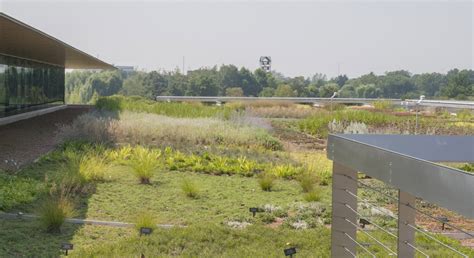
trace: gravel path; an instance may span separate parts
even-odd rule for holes
[[[27,164],[32,162],[42,155],[52,150],[56,144],[55,139],[56,132],[59,124],[66,124],[70,123],[78,116],[91,110],[91,107],[82,106],[77,107],[71,107],[40,116],[6,125],[0,127],[0,169],[14,170]]]

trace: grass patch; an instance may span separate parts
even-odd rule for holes
[[[40,182],[30,178],[24,178],[17,176],[3,174],[4,172],[0,171],[0,210],[7,210],[18,205],[32,202],[38,197],[38,193],[44,190],[44,185]]]

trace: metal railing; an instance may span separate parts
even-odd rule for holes
[[[400,99],[367,98],[337,98],[301,97],[238,97],[216,96],[157,96],[156,101],[164,101],[168,102],[177,101],[212,103],[215,103],[219,104],[229,102],[265,101],[284,102],[288,102],[302,104],[325,104],[329,103],[352,104],[369,104],[378,101],[388,101],[397,106],[416,106],[416,105],[432,107],[439,107],[459,109],[474,109],[474,102],[472,101],[435,100],[424,100],[418,104],[419,100],[410,99],[403,101]]]
[[[377,101],[389,101],[396,105],[400,105],[401,101],[400,99],[386,99],[364,98],[327,98],[305,97],[237,97],[215,96],[157,96],[156,99],[158,101],[191,101],[213,103],[239,102],[252,101],[267,101],[284,102],[288,102],[302,104],[332,103],[351,104],[368,104]]]
[[[332,257],[353,257],[357,255],[357,249],[369,256],[377,256],[357,238],[357,231],[361,232],[390,255],[401,257],[413,257],[417,254],[429,258],[429,250],[416,244],[415,233],[440,246],[453,256],[460,257],[468,257],[469,255],[445,243],[429,232],[416,225],[415,218],[417,214],[436,220],[473,238],[474,234],[466,231],[442,219],[436,217],[415,207],[417,197],[453,211],[467,218],[474,218],[474,174],[437,164],[432,162],[474,162],[474,136],[431,136],[409,135],[330,135],[328,141],[328,156],[333,162],[332,209],[331,248]],[[398,204],[398,216],[380,208],[358,195],[358,188],[376,193]],[[386,218],[395,220],[398,227],[393,230],[388,229],[362,212],[358,210],[358,202],[369,205],[383,213]],[[366,183],[357,176],[359,171],[390,186],[390,190],[397,191],[394,196]],[[376,236],[364,227],[369,223],[374,229],[396,241],[396,247]],[[366,223],[362,227],[361,222]]]

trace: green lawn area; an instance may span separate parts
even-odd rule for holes
[[[152,214],[158,223],[178,225],[171,229],[157,229],[150,237],[139,237],[135,228],[120,228],[90,225],[82,226],[66,224],[60,234],[50,234],[45,232],[44,227],[36,221],[1,220],[2,230],[0,234],[0,256],[58,256],[58,247],[61,242],[72,242],[76,246],[71,255],[80,257],[89,255],[108,256],[137,256],[142,252],[148,256],[162,255],[207,256],[249,256],[264,257],[281,255],[287,244],[298,247],[298,252],[308,258],[313,254],[328,255],[330,231],[325,225],[308,216],[307,210],[311,211],[311,206],[319,203],[305,203],[301,188],[295,180],[278,179],[273,189],[269,192],[260,189],[257,178],[238,176],[218,176],[188,172],[170,171],[157,171],[153,177],[150,185],[139,184],[128,166],[114,166],[109,169],[110,177],[104,182],[96,184],[93,193],[79,199],[79,217],[101,220],[129,222],[135,222],[137,215],[144,212]],[[188,198],[180,188],[184,179],[194,182],[199,190],[199,198]],[[271,207],[275,212],[260,212],[254,219],[249,211],[249,207]],[[302,230],[293,229],[290,223],[300,219],[308,221],[308,229]],[[230,221],[251,223],[246,229],[233,228],[226,223]],[[277,216],[287,219],[288,223],[275,228],[270,226]],[[38,171],[49,171],[54,169],[54,164],[40,164]],[[34,212],[37,202],[20,206],[23,210]],[[321,186],[326,193],[320,205],[324,206],[329,202],[328,187]],[[27,171],[34,171],[32,166]]]

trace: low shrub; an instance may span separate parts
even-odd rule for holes
[[[155,169],[159,167],[161,163],[160,157],[162,152],[158,150],[152,150],[139,146],[138,146],[133,149],[129,164],[133,170],[133,171],[139,180],[141,184],[150,184],[150,180],[153,175]]]
[[[182,181],[181,188],[184,194],[188,197],[193,198],[195,199],[199,197],[199,190],[196,184],[193,182],[187,179],[186,179]]]
[[[260,175],[258,179],[258,182],[260,186],[263,191],[270,191],[274,188],[275,182],[275,176],[268,173],[264,173]]]
[[[60,233],[62,225],[67,217],[71,217],[75,215],[74,207],[71,201],[66,197],[52,197],[44,201],[39,210],[40,215],[40,219],[42,223],[45,227],[48,233]]]

